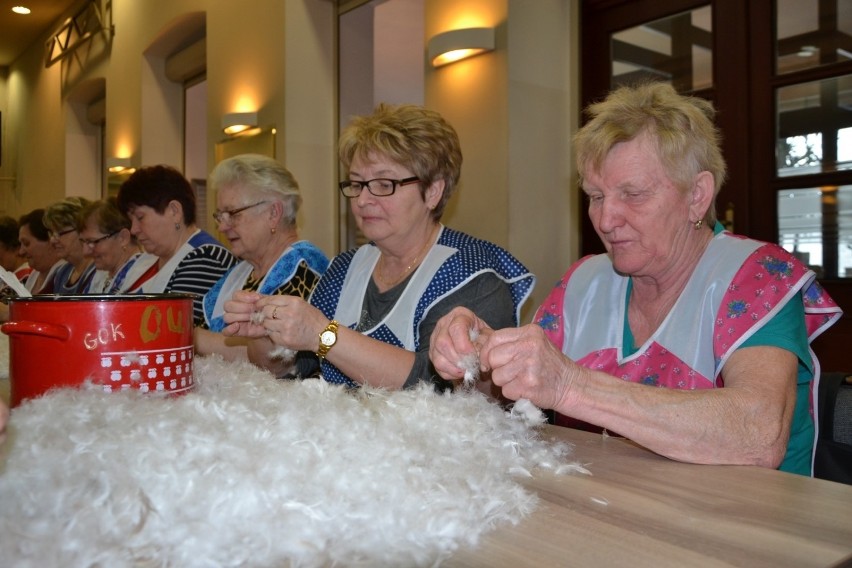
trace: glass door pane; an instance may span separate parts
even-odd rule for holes
[[[782,190],[778,192],[779,244],[792,253],[816,272],[819,278],[837,278],[852,277],[852,186],[837,186],[814,187]]]
[[[611,86],[615,87],[649,80],[670,82],[679,92],[688,92],[713,87],[712,62],[712,8],[710,5],[660,19],[618,32],[611,35],[612,66],[611,75]]]
[[[819,66],[837,63],[852,59],[852,2],[844,0],[776,0],[777,39],[776,46],[776,67],[779,74],[789,73]]]
[[[779,177],[838,171],[852,169],[852,74],[829,79],[797,84],[777,89],[776,94],[777,160],[777,173]]]

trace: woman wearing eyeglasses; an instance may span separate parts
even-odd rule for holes
[[[158,262],[156,256],[141,252],[130,231],[131,224],[128,218],[121,213],[114,197],[89,204],[82,211],[79,238],[86,256],[92,259],[97,271],[87,292],[95,294],[120,294],[137,288],[152,276],[150,269]]]
[[[240,293],[225,306],[226,333],[258,337],[266,334],[278,345],[300,352],[297,361],[300,376],[312,376],[318,360],[324,380],[349,386],[364,384],[394,389],[411,387],[422,381],[441,382],[428,358],[429,337],[438,319],[457,305],[478,306],[486,313],[485,319],[498,327],[518,325],[521,306],[534,287],[535,278],[520,262],[496,245],[444,227],[439,221],[460,177],[462,157],[457,133],[438,113],[413,105],[379,105],[371,115],[356,118],[342,133],[338,155],[349,177],[339,184],[359,227],[370,243],[336,257],[307,302],[297,298]]]
[[[224,327],[224,303],[238,290],[248,290],[267,295],[288,295],[307,298],[328,266],[328,258],[317,246],[299,238],[296,217],[302,200],[297,181],[285,167],[272,158],[256,154],[244,154],[222,160],[211,173],[207,181],[217,200],[217,209],[214,215],[219,231],[229,240],[231,251],[242,260],[206,294],[204,300],[205,322],[195,333],[196,350],[201,354],[218,353],[229,360],[247,358],[248,339],[223,336],[220,332]],[[271,348],[272,344],[266,336],[252,340],[262,343],[258,351]],[[292,361],[280,361],[284,367]]]
[[[44,224],[47,228],[50,236],[50,242],[60,257],[68,263],[60,267],[54,276],[53,293],[65,295],[82,294],[86,292],[94,276],[96,269],[91,259],[84,255],[83,247],[79,240],[78,228],[80,220],[80,211],[91,202],[83,197],[68,197],[47,207],[44,214]]]
[[[174,292],[194,294],[193,319],[196,325],[204,321],[202,303],[203,296],[236,261],[230,251],[210,234],[196,226],[196,199],[192,187],[181,173],[169,166],[156,165],[141,168],[133,173],[121,186],[117,198],[118,207],[131,221],[131,233],[145,251],[156,256],[158,261],[151,269],[156,273],[132,292],[155,293]]]

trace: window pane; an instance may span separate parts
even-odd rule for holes
[[[777,89],[776,118],[777,174],[781,177],[852,169],[852,105],[852,74],[840,77],[795,85]]]
[[[796,256],[815,271],[820,278],[852,278],[852,185],[836,187],[832,186],[783,190],[778,192],[778,208],[779,244]]]
[[[710,5],[651,22],[616,33],[611,36],[612,59],[611,86],[615,87],[649,80],[669,82],[681,93],[712,87],[712,11]]]
[[[777,72],[781,74],[824,65],[832,64],[852,59],[852,2],[847,0],[776,0],[777,28]]]

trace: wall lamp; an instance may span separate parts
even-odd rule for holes
[[[439,67],[457,61],[494,50],[495,46],[495,28],[467,28],[444,32],[431,38],[428,43],[428,57],[433,67]]]
[[[128,174],[132,173],[136,170],[132,165],[132,161],[130,157],[119,158],[117,157],[109,157],[106,161],[106,166],[109,173],[118,174]]]
[[[230,135],[235,135],[256,127],[258,122],[257,116],[257,112],[238,112],[225,114],[222,118],[222,127],[225,134]]]

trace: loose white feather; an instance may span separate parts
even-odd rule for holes
[[[297,353],[295,350],[287,348],[283,346],[276,346],[269,352],[269,356],[273,359],[278,359],[286,361],[292,361],[295,357]]]
[[[480,360],[478,346],[474,352],[464,356],[456,365],[464,370],[463,387],[467,390],[471,390],[479,378],[480,372]],[[479,336],[479,332],[472,327],[469,331],[469,338],[476,348],[476,342]]]

